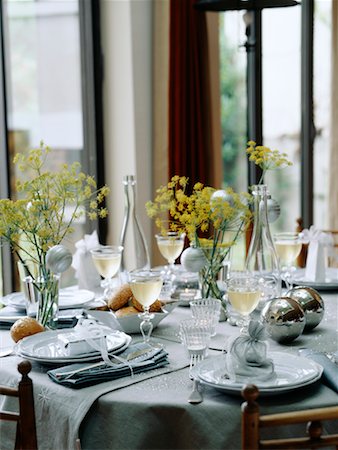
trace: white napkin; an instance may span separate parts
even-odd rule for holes
[[[90,250],[94,248],[99,246],[99,242],[96,230],[90,235],[85,235],[84,238],[79,241],[75,244],[76,250],[73,259],[72,266],[75,270],[75,276],[78,280],[78,285],[80,289],[97,290],[100,286],[101,278],[96,269],[93,262],[91,257]]]
[[[301,234],[302,242],[309,243],[305,273],[305,278],[310,281],[324,282],[326,277],[327,257],[333,255],[333,236],[329,233],[325,233],[311,225],[310,229],[304,229]]]

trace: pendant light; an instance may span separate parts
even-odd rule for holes
[[[198,0],[195,5],[194,5],[196,9],[204,11],[219,11],[242,10],[261,10],[267,8],[285,7],[292,6],[299,4],[299,2],[295,0]]]

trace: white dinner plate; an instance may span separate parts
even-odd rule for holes
[[[292,283],[296,285],[301,286],[311,287],[317,290],[324,291],[338,291],[338,270],[334,268],[327,268],[326,273],[326,277],[325,281],[319,282],[306,279],[305,274],[305,269],[297,269],[292,278]]]
[[[271,352],[268,356],[273,360],[276,377],[266,381],[255,381],[252,377],[244,382],[234,382],[223,376],[226,372],[225,367],[225,355],[216,356],[215,358],[206,359],[194,367],[191,375],[199,378],[201,382],[218,390],[227,393],[234,393],[239,394],[246,383],[253,383],[259,388],[261,395],[276,395],[289,392],[299,388],[307,386],[319,380],[322,374],[323,368],[318,364],[307,358],[290,354],[278,352]]]
[[[90,302],[95,298],[94,292],[88,290],[74,288],[70,288],[60,289],[59,300],[59,310],[67,309],[80,308],[86,305]],[[11,306],[19,311],[26,311],[26,304],[24,294],[21,292],[16,292],[6,296],[1,299],[1,302],[7,306]]]
[[[65,350],[63,338],[67,338],[67,335],[73,334],[73,329],[63,329],[65,330],[46,331],[29,336],[21,340],[16,344],[15,349],[16,354],[30,360],[46,363],[55,363],[59,364],[63,363],[92,361],[93,360],[101,359],[101,354],[97,351],[70,356]],[[107,336],[107,347],[109,354],[119,353],[129,346],[131,341],[131,337],[124,333],[119,331],[112,331]]]

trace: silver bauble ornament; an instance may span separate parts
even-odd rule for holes
[[[280,211],[280,206],[276,200],[269,198],[267,200],[267,207],[268,209],[267,214],[268,218],[268,222],[271,223],[275,222],[278,218],[280,214],[281,210]],[[261,213],[261,217],[265,223],[265,215],[263,214],[265,207],[264,209],[264,204],[262,201],[259,207]]]
[[[280,343],[288,343],[292,341],[302,334],[305,326],[305,317],[304,312],[297,302],[293,299],[289,297],[279,297],[271,300],[266,304],[262,311],[261,316],[262,321],[269,336],[274,340]]]
[[[271,198],[268,198],[267,201],[268,215],[268,219],[269,223],[272,223],[276,221],[279,217],[281,212],[281,208],[278,202],[275,200]]]
[[[189,272],[198,272],[208,263],[207,259],[202,249],[198,247],[189,247],[185,249],[181,255],[181,263],[184,269]]]
[[[52,272],[57,273],[61,273],[67,270],[70,266],[72,262],[72,254],[67,248],[62,245],[55,245],[48,250],[46,254],[46,262],[47,266]]]
[[[233,197],[225,190],[217,190],[211,195],[211,199],[210,200],[212,205],[212,202],[220,199],[225,202],[227,202],[231,205],[229,206],[234,206],[234,204]]]
[[[289,290],[286,295],[292,298],[299,303],[304,312],[306,321],[305,327],[305,331],[313,330],[321,321],[324,315],[324,303],[322,298],[318,292],[314,289],[310,287],[297,286]]]

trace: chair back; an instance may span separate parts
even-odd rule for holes
[[[242,405],[242,450],[273,449],[315,449],[325,447],[332,447],[338,449],[338,434],[322,434],[322,421],[331,420],[337,420],[337,432],[338,430],[338,406],[309,410],[288,412],[265,415],[260,415],[260,410],[257,401],[259,394],[258,388],[254,384],[249,384],[243,388],[242,395],[245,401]],[[285,426],[289,428],[291,424],[305,423],[303,436],[299,437],[285,438],[276,438],[276,427],[281,427]],[[273,439],[261,439],[260,432],[261,428],[270,428],[273,435]]]
[[[33,386],[32,381],[27,374],[31,371],[31,365],[29,361],[23,361],[18,364],[18,371],[22,376],[17,388],[15,388],[4,386],[0,386],[0,395],[18,398],[19,408],[19,412],[13,412],[2,410],[0,410],[0,420],[11,421],[17,422],[15,447],[15,450],[37,450],[37,441],[35,415],[33,391]]]

